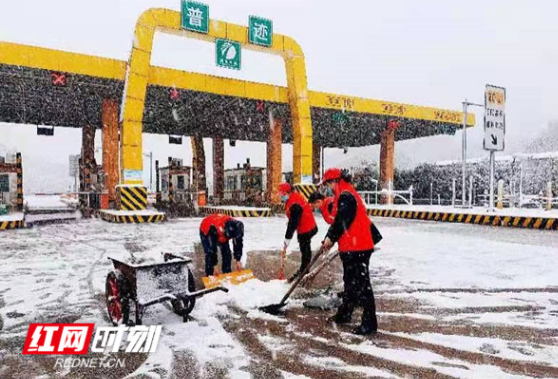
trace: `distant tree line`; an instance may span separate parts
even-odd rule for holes
[[[462,164],[456,163],[441,165],[428,163],[422,164],[412,169],[395,170],[394,179],[394,190],[406,190],[413,186],[413,196],[416,203],[430,203],[432,185],[433,203],[438,204],[438,194],[442,204],[451,204],[453,179],[456,179],[456,198],[460,201],[462,194]],[[506,195],[519,193],[520,181],[522,182],[522,193],[526,195],[545,194],[548,180],[553,182],[553,192],[558,194],[558,158],[532,159],[519,159],[510,157],[509,159],[497,161],[495,169],[495,194],[497,190],[497,183],[501,178],[504,182],[504,191]],[[467,164],[467,181],[466,192],[468,197],[469,187],[469,177],[473,175],[473,197],[475,205],[481,205],[489,191],[489,160],[483,160]],[[358,169],[353,169],[353,181],[359,191],[374,191],[376,184],[372,179],[378,180],[378,169],[376,164],[368,163]]]

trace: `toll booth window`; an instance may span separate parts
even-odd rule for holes
[[[235,188],[235,177],[228,177],[227,180],[226,185],[226,189],[229,191],[233,191]]]
[[[180,190],[184,190],[185,188],[185,180],[184,176],[180,175],[177,178],[177,188]]]
[[[163,192],[167,192],[168,190],[168,181],[164,179],[162,181],[162,190]]]
[[[10,190],[9,181],[9,177],[6,173],[6,175],[0,175],[0,192],[9,192]]]

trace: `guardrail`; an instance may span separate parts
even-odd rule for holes
[[[383,189],[379,191],[357,191],[367,205],[378,204],[378,199],[382,197],[382,196],[390,198],[398,199],[402,200],[405,204],[409,205],[413,205],[413,189],[412,187],[407,190],[397,190]],[[371,200],[372,196],[374,199],[374,204]]]

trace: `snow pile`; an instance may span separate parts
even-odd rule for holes
[[[25,204],[30,210],[34,210],[47,209],[52,210],[56,209],[63,210],[72,210],[73,208],[65,202],[62,199],[60,195],[25,195]]]

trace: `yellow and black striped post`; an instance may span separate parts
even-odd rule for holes
[[[117,187],[118,198],[120,203],[120,209],[126,211],[138,211],[147,209],[147,191],[146,187],[142,186],[132,185],[121,185]]]
[[[224,214],[233,217],[271,217],[271,209],[267,208],[255,209],[233,209],[217,207],[200,207],[200,213],[205,214]]]
[[[318,191],[318,186],[314,184],[294,184],[293,189],[301,194],[308,200],[311,194]]]
[[[23,210],[23,176],[22,157],[21,153],[16,153],[16,163],[17,185],[17,210],[20,212],[24,211]]]
[[[128,224],[151,223],[157,223],[165,221],[165,215],[161,213],[162,214],[144,215],[119,215],[106,212],[99,212],[100,217],[104,220],[113,223]]]
[[[23,220],[17,220],[15,221],[0,221],[0,231],[6,230],[10,230],[22,228],[24,227],[24,223]]]
[[[546,230],[558,230],[558,218],[531,217],[498,215],[475,214],[465,213],[443,212],[419,211],[413,211],[390,209],[368,209],[369,216],[380,217],[403,218],[407,219],[431,221],[472,224],[478,225],[533,229]]]

